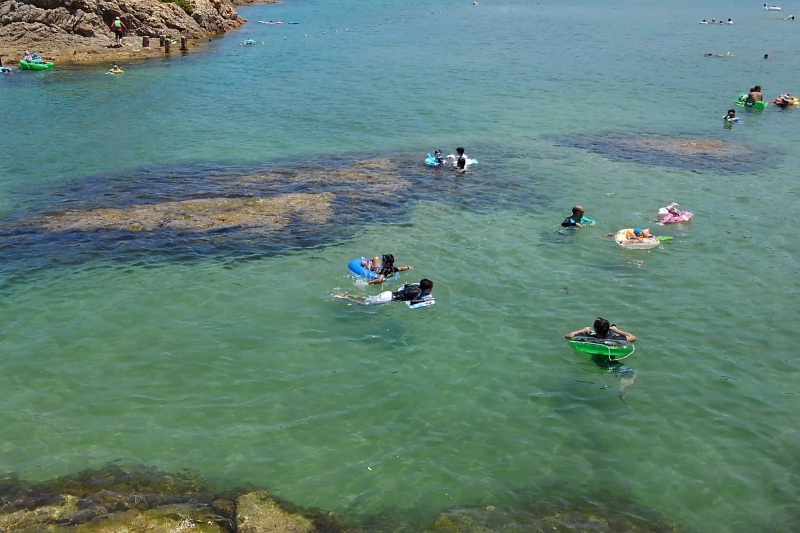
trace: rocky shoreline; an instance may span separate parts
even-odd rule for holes
[[[161,37],[168,39],[171,45],[169,53],[179,53],[181,38],[186,38],[186,49],[196,49],[209,39],[240,27],[246,20],[238,15],[234,7],[253,2],[237,0],[175,0],[162,2],[155,0],[63,0],[54,2],[49,0],[0,0],[0,59],[5,66],[15,66],[22,57],[25,50],[38,53],[44,58],[56,61],[57,67],[109,63],[120,63],[128,60],[162,56],[167,53]],[[128,29],[121,45],[116,45],[114,35],[109,27],[118,15]],[[276,3],[278,0],[259,0],[259,3]]]
[[[417,532],[440,533],[535,531],[569,532],[574,531],[677,532],[678,526],[655,513],[632,502],[624,494],[613,494],[605,488],[592,495],[559,496],[554,489],[546,489],[525,495],[515,507],[482,503],[471,506],[445,509],[432,518],[414,517],[414,509],[388,509],[376,515],[355,519],[325,510],[304,508],[276,497],[265,488],[251,487],[223,492],[215,489],[209,482],[192,472],[174,474],[143,466],[133,466],[114,463],[98,470],[89,470],[36,484],[29,484],[12,477],[0,478],[0,533],[56,531],[64,533],[129,533],[193,531],[199,533],[408,533]]]

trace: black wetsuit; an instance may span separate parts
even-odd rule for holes
[[[405,284],[400,290],[392,292],[392,301],[409,301],[413,304],[421,301],[430,296],[430,293],[424,293],[418,284]]]
[[[375,271],[378,276],[382,276],[386,279],[392,276],[401,270],[397,267],[391,266],[393,267],[382,267]]]

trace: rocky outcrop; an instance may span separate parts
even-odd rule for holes
[[[236,13],[231,0],[175,0],[162,2],[158,0],[0,0],[0,53],[7,64],[20,60],[24,50],[37,51],[42,57],[55,59],[59,63],[116,60],[128,57],[145,56],[165,52],[157,46],[162,35],[174,40],[186,37],[192,41],[220,34],[239,27],[246,21]],[[128,29],[122,46],[115,46],[113,33],[109,27],[117,15]],[[150,47],[141,46],[144,35],[156,39]],[[271,3],[276,0],[267,0],[263,3]]]

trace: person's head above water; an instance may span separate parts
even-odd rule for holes
[[[458,147],[456,150],[456,151],[459,155],[459,156],[464,154],[464,150],[465,151],[463,147]]]
[[[610,329],[610,325],[609,321],[601,317],[597,317],[594,322],[593,327],[595,334],[601,337],[605,337],[608,333]]]
[[[576,205],[572,207],[572,212],[574,216],[582,216],[585,212],[584,208],[580,205]]]
[[[382,263],[384,267],[389,267],[393,266],[395,259],[393,255],[394,254],[384,254],[381,259]]]
[[[420,289],[425,292],[428,293],[432,290],[433,286],[433,282],[426,278],[424,278],[420,280],[419,285]]]

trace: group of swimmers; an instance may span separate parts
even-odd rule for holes
[[[577,205],[572,207],[572,214],[564,219],[561,223],[561,227],[574,227],[581,228],[585,226],[596,226],[596,221],[585,216],[585,211],[582,206]],[[638,228],[629,228],[625,230],[627,240],[634,241],[640,242],[652,236],[649,229],[642,229]],[[673,203],[667,209],[678,209],[678,204]],[[615,235],[613,232],[605,235],[606,237]]]
[[[23,52],[23,56],[22,60],[27,62],[34,63],[43,63],[44,61],[38,53],[36,52],[31,53],[30,51],[26,50]]]
[[[783,93],[769,102],[772,104],[783,109],[795,106],[800,106],[800,99],[788,93]],[[758,102],[763,102],[763,93],[760,85],[756,85],[750,88],[747,96],[742,101],[745,107],[752,107]],[[726,123],[739,122],[735,109],[729,109],[723,119]]]
[[[397,291],[384,291],[375,296],[367,297],[345,293],[339,294],[333,294],[334,297],[347,300],[362,305],[375,305],[399,301],[407,302],[411,305],[423,304],[434,301],[431,293],[433,286],[433,281],[423,277],[418,283],[406,284]],[[392,253],[376,256],[370,259],[362,258],[361,267],[372,273],[375,277],[368,282],[368,284],[381,284],[386,280],[393,277],[397,272],[412,270],[413,266],[395,266],[395,257]]]
[[[614,338],[623,338],[629,342],[634,342],[637,337],[616,327],[616,325],[601,317],[597,317],[594,322],[593,326],[587,326],[581,329],[570,332],[565,335],[565,339],[571,339],[578,335],[582,335],[599,339]],[[585,226],[596,226],[596,221],[585,216],[585,211],[583,207],[579,205],[575,205],[572,209],[572,213],[561,222],[561,227],[574,227],[581,228]],[[626,230],[626,235],[629,239],[636,240],[640,240],[650,236],[649,231],[638,228]],[[610,358],[595,362],[603,366],[614,362]]]
[[[462,147],[456,147],[456,154],[455,165],[459,171],[463,171],[466,169],[468,157],[465,153],[465,149]],[[437,149],[434,152],[433,156],[435,160],[438,165],[446,166],[451,164],[448,159],[442,156],[441,150]]]
[[[704,19],[699,23],[704,25],[711,24],[733,24],[732,18],[728,18],[726,22],[712,18],[710,22],[705,19]]]

